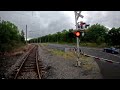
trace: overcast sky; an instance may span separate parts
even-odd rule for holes
[[[49,34],[55,33],[64,29],[71,29],[71,28],[75,29],[75,20],[74,11],[0,11],[0,16],[2,20],[5,20],[10,21],[16,25],[17,25],[20,30],[22,30],[22,28],[25,32],[25,27],[27,23],[28,26],[28,38],[34,38],[39,36],[43,36]],[[89,23],[90,25],[98,23],[110,28],[115,27],[120,27],[120,11],[82,11],[82,13],[80,13],[84,16],[83,20],[82,18],[79,18],[79,21],[83,21]]]

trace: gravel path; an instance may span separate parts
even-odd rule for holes
[[[16,56],[14,57],[4,57],[0,59],[0,79],[7,79],[9,75],[8,72],[8,71],[12,65],[14,65],[16,61],[19,57],[20,56]]]
[[[39,47],[39,53],[42,58],[42,61],[45,67],[50,66],[50,70],[49,68],[47,75],[46,73],[46,79],[102,79],[102,76],[101,76],[99,68],[96,62],[93,60],[91,65],[95,66],[92,71],[85,70],[84,68],[76,67],[74,66],[75,62],[76,59],[66,59],[60,56],[58,56],[51,54],[49,51],[45,50],[49,47],[45,47],[46,46],[42,47]]]
[[[26,55],[24,54],[18,57],[19,58],[14,58],[15,60],[15,62],[11,65],[12,66],[8,68],[6,73],[5,74],[6,79],[13,79],[15,75],[16,71],[17,71],[19,66],[22,62],[21,58],[22,58]]]
[[[18,79],[38,79],[38,78],[35,72],[31,71],[33,72],[25,72],[21,74],[22,75],[17,78]]]

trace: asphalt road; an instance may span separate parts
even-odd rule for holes
[[[107,62],[104,62],[100,60],[96,60],[96,61],[98,64],[100,68],[101,72],[101,74],[102,74],[104,79],[120,79],[120,64],[116,64]],[[82,51],[83,52],[87,54],[95,56],[101,58],[105,58],[106,59],[115,61],[120,62],[120,55],[110,54],[102,51],[102,49],[91,48],[85,47],[80,47],[80,48]],[[76,47],[74,46],[63,45],[57,44],[49,44],[48,46],[52,48],[54,48],[58,49],[63,50],[68,47]]]

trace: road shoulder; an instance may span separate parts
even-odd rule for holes
[[[49,66],[51,67],[48,71],[46,75],[46,79],[102,79],[102,74],[101,76],[100,70],[97,64],[94,60],[93,58],[87,57],[82,57],[81,55],[81,59],[82,65],[81,67],[75,67],[76,57],[77,56],[73,56],[69,58],[68,59],[69,53],[67,57],[67,54],[65,58],[65,54],[57,55],[56,54],[51,52],[51,50],[55,50],[54,49],[48,48],[48,47],[44,45],[45,46],[41,45],[43,46],[40,45],[39,50],[39,54],[42,58],[42,59],[44,66],[47,66],[45,67]]]

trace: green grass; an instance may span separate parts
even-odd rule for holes
[[[98,45],[95,43],[80,43],[80,46],[92,47],[103,48],[108,46],[104,43],[103,43],[99,45]]]
[[[48,46],[48,43],[40,43],[40,45],[47,46]]]
[[[99,45],[95,43],[86,43],[80,42],[80,46],[90,47],[103,48],[108,46],[104,43],[103,43]],[[73,46],[73,45],[76,46],[76,43],[70,43],[64,42],[61,42],[57,43],[52,43],[55,44],[60,44],[64,45],[65,44]]]
[[[107,43],[103,43],[99,45],[95,43],[86,43],[80,42],[80,46],[87,47],[102,48],[109,47],[105,44]],[[59,44],[72,46],[76,46],[76,43],[70,43],[64,42],[60,42],[56,43],[58,42],[54,42],[51,44]],[[41,43],[46,46],[47,45],[50,43]]]
[[[57,44],[68,44],[70,43],[64,42],[52,42],[50,43]]]
[[[75,55],[71,52],[65,52],[60,50],[54,49],[49,49],[49,51],[53,54],[58,56],[62,56],[64,58],[69,59],[75,57]]]
[[[56,44],[67,45],[65,44],[72,46],[74,46],[72,45],[76,46],[76,43],[73,43],[61,42],[56,43],[58,42],[53,42],[50,44]]]
[[[91,47],[101,48],[108,47],[105,43],[103,43],[99,45],[98,45],[95,43],[85,43],[81,42],[80,45],[80,46]],[[76,46],[76,43],[70,43],[64,42],[60,42],[58,43],[53,43],[56,44],[60,44],[65,45],[66,44],[72,46]]]
[[[93,58],[84,56],[82,55],[80,55],[80,60],[82,64],[82,68],[84,68],[84,70],[88,70],[89,71],[93,69],[95,67],[93,63],[94,62]]]

